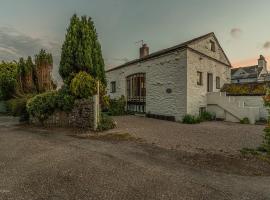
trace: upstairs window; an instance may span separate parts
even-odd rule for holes
[[[111,83],[111,93],[116,93],[116,82],[114,81],[112,82]]]
[[[203,85],[203,73],[198,71],[197,72],[197,85]]]
[[[215,52],[216,50],[216,45],[214,41],[210,41],[210,47],[212,52]]]
[[[221,88],[220,83],[220,77],[216,77],[216,89],[220,89]]]

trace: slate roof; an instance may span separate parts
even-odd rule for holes
[[[133,60],[124,64],[108,70],[105,72],[108,72],[124,67],[141,62],[158,56],[163,55],[170,52],[177,50],[185,49],[186,48],[192,43],[198,40],[200,40],[207,37],[212,35],[216,38],[214,32],[212,32],[207,34],[206,34],[202,36],[198,37],[188,41],[175,46],[158,51],[148,55],[149,56],[145,56],[145,57]],[[225,56],[229,63],[230,68],[231,66],[231,64],[225,53],[221,47],[220,44],[218,44],[223,52]],[[226,65],[228,64],[224,63],[222,63]],[[218,40],[216,39],[217,40],[218,43]],[[200,53],[199,51],[198,53]],[[214,59],[213,57],[212,59]]]
[[[262,67],[258,67],[258,65],[254,65],[254,66],[243,67],[239,68],[233,68],[231,71],[232,80],[239,79],[256,78],[258,78],[259,75],[263,69]],[[247,73],[240,75],[236,76],[235,74],[238,70],[240,69]]]

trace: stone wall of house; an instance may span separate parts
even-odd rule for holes
[[[146,113],[152,113],[150,114],[169,116],[174,116],[179,122],[186,113],[187,93],[187,74],[186,68],[187,63],[186,54],[186,50],[177,50],[160,56],[121,68],[106,73],[108,84],[108,93],[111,98],[120,98],[123,94],[126,98],[127,89],[126,88],[126,77],[133,74],[140,73],[146,73]],[[110,93],[110,83],[116,81],[116,93]],[[167,93],[167,89],[171,89],[171,93]]]
[[[225,83],[230,83],[230,73],[231,75],[230,67],[207,57],[196,53],[190,50],[187,50],[187,61],[188,65],[187,72],[188,81],[187,86],[187,114],[198,115],[201,107],[207,108],[207,74],[209,73],[213,74],[213,92],[218,92],[221,90],[216,87],[216,77],[220,77],[220,85],[221,89]],[[202,72],[203,80],[203,84],[198,86],[197,82],[198,78],[197,75],[197,71]],[[206,49],[205,51],[210,51]]]
[[[94,129],[95,113],[95,104],[93,100],[85,99],[81,100],[76,100],[74,106],[74,108],[69,112],[57,111],[46,120],[45,120],[43,124],[48,127],[68,127],[72,128],[89,129]],[[37,118],[30,117],[30,122],[36,125],[40,125],[40,123]]]

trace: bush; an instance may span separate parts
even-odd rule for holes
[[[115,116],[119,116],[127,114],[126,113],[125,109],[126,105],[126,101],[124,96],[120,96],[122,97],[118,99],[110,99],[109,107],[108,111],[109,115]]]
[[[86,99],[96,94],[97,92],[97,85],[96,81],[92,76],[85,72],[79,72],[73,79],[71,82],[70,89],[72,93],[76,98],[83,99],[85,98]]]
[[[57,93],[56,98],[56,103],[55,107],[58,109],[62,111],[66,111],[67,112],[72,110],[74,105],[75,99],[75,98],[71,93],[69,89],[65,84]]]
[[[187,124],[196,124],[201,122],[201,121],[200,117],[195,116],[191,115],[185,115],[183,118],[182,123]]]
[[[55,110],[56,106],[57,98],[57,92],[48,92],[41,94],[34,97],[30,99],[27,103],[27,111],[31,117],[32,116],[35,117],[42,123],[50,116],[52,115]]]
[[[268,128],[265,128],[264,132],[265,132],[263,145],[262,146],[269,155],[270,155],[270,127],[266,127]]]
[[[202,112],[200,116],[202,122],[203,121],[211,121],[215,120],[215,117],[212,113],[208,112]]]
[[[116,124],[114,120],[109,116],[103,113],[102,112],[101,117],[98,127],[98,131],[103,131],[115,128],[116,126]]]
[[[246,117],[241,120],[240,121],[241,124],[250,124],[249,118]]]
[[[28,121],[29,117],[28,113],[26,109],[27,98],[20,98],[16,99],[12,99],[8,101],[7,102],[7,109],[9,114],[16,117],[20,117],[20,121]]]

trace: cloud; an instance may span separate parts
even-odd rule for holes
[[[270,41],[266,41],[263,46],[264,49],[270,49]]]
[[[60,56],[61,46],[58,42],[48,39],[36,38],[34,38],[15,29],[11,27],[0,27],[0,61],[3,60],[8,61],[17,60],[21,57],[33,56],[39,52],[42,48],[47,50],[51,53],[53,54],[54,60],[54,66],[53,75],[54,79],[59,80],[60,80],[58,73],[58,68],[60,60]]]
[[[237,39],[241,37],[243,32],[240,28],[235,28],[231,29],[230,33],[233,38]]]

